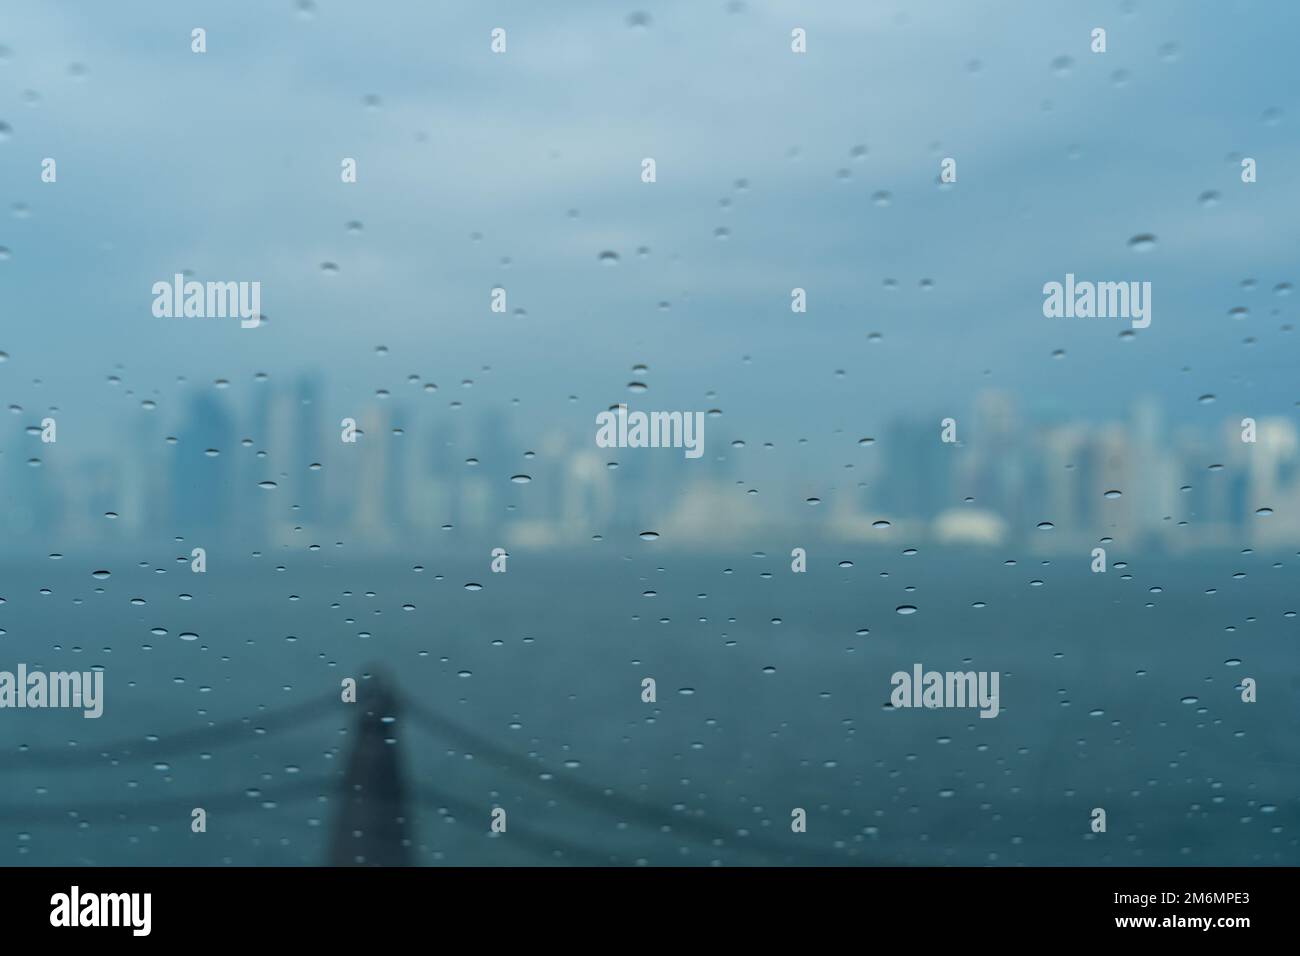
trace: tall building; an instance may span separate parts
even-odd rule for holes
[[[309,526],[319,525],[325,517],[323,492],[324,484],[320,471],[312,468],[312,464],[322,464],[324,427],[321,418],[323,412],[319,379],[313,375],[303,375],[296,384],[295,427],[299,444],[299,455],[292,465],[302,476],[296,498],[301,508],[302,521]]]
[[[224,534],[229,528],[236,491],[234,465],[237,440],[232,417],[221,401],[207,391],[191,395],[185,418],[178,431],[171,469],[171,529],[174,534],[187,536],[191,533]]]
[[[884,513],[900,518],[928,519],[954,504],[952,489],[956,446],[941,441],[939,422],[894,422],[886,430],[881,450],[886,463],[877,487],[876,503]]]

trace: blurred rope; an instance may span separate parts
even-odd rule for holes
[[[645,825],[687,833],[704,840],[720,843],[733,850],[747,850],[824,865],[845,865],[846,858],[796,848],[752,834],[742,835],[697,818],[663,810],[655,804],[624,796],[573,777],[554,773],[541,764],[498,745],[488,738],[404,696],[402,713],[409,715],[428,732],[438,737],[458,742],[463,750],[484,755],[506,770],[529,778],[532,782],[551,786],[575,801],[602,811],[621,813]]]
[[[315,794],[325,796],[337,790],[338,778],[325,776],[305,778],[266,789],[249,788],[244,791],[116,802],[94,802],[54,805],[0,806],[0,822],[24,824],[92,822],[157,822],[153,820],[131,819],[142,814],[175,812],[187,816],[193,808],[202,808],[207,811],[243,812],[264,809],[267,802],[276,803]],[[114,817],[119,819],[105,821],[104,817]]]
[[[621,814],[631,822],[662,831],[679,833],[708,843],[711,849],[747,852],[792,862],[816,865],[844,865],[853,861],[845,856],[808,848],[798,848],[751,833],[747,834],[610,790],[566,774],[557,774],[532,758],[525,757],[403,694],[394,727],[399,730],[406,715],[418,727],[466,752],[482,755],[502,769],[538,786],[547,786],[577,803],[606,813]],[[234,743],[251,732],[265,734],[301,727],[332,710],[338,714],[339,699],[331,694],[254,717],[239,718],[149,741],[136,739],[84,748],[19,751],[9,757],[10,769],[63,769],[147,760]],[[92,819],[117,818],[114,822],[129,822],[141,812],[185,812],[197,807],[228,812],[250,812],[272,804],[315,794],[327,799],[337,794],[341,779],[311,776],[266,789],[256,788],[212,796],[48,806],[0,806],[0,822],[27,824],[80,822]],[[510,833],[535,848],[593,862],[609,862],[611,855],[537,834],[512,823]],[[424,803],[468,818],[482,812],[482,807],[430,786],[419,786],[414,795]]]
[[[326,695],[254,717],[243,717],[175,734],[152,741],[139,738],[66,749],[22,750],[9,754],[5,759],[9,769],[81,767],[100,764],[106,761],[121,763],[154,759],[186,752],[202,747],[217,747],[235,742],[246,735],[248,731],[266,733],[294,728],[316,719],[338,704],[338,696]]]
[[[0,806],[0,822],[28,826],[75,824],[157,824],[157,814],[175,814],[180,822],[186,819],[194,808],[200,807],[209,813],[240,814],[277,809],[278,805],[315,797],[323,804],[348,796],[340,791],[342,776],[318,776],[293,781],[262,790],[229,792],[215,795],[176,797],[125,802],[95,802],[58,805]],[[609,864],[614,855],[550,836],[516,822],[510,824],[509,842],[546,857],[572,863]],[[457,823],[483,816],[483,807],[434,787],[422,786],[411,794],[417,806],[426,811]]]

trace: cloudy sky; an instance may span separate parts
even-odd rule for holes
[[[1300,109],[1292,45],[1300,8],[1282,3],[1068,2],[561,2],[92,2],[8,0],[0,33],[0,352],[0,397],[34,421],[54,406],[85,447],[122,438],[148,414],[172,422],[192,390],[225,378],[232,405],[250,401],[259,371],[276,383],[313,369],[324,379],[331,419],[388,390],[415,403],[508,408],[514,430],[592,431],[595,412],[621,399],[656,409],[723,409],[729,429],[756,442],[808,437],[814,448],[872,431],[897,415],[962,415],[983,388],[1012,392],[1029,418],[1118,418],[1143,395],[1157,395],[1170,417],[1208,424],[1239,414],[1290,414],[1297,399],[1295,301],[1277,286],[1296,281],[1299,189],[1290,173]],[[267,326],[246,331],[233,321],[154,318],[150,285],[186,268],[202,279],[260,281]],[[1070,271],[1085,279],[1153,282],[1152,327],[1124,339],[1120,320],[1045,319],[1041,287]],[[510,315],[489,312],[489,289],[507,288]],[[938,186],[942,158],[957,159],[958,183]],[[359,182],[339,182],[342,158],[358,159]],[[791,288],[807,289],[808,314],[790,312]],[[1258,183],[1239,181],[1243,156],[1258,160]],[[58,160],[57,184],[39,181],[44,156]],[[1107,53],[1089,51],[1091,28],[1107,29]],[[808,53],[790,52],[791,28],[807,30]],[[192,28],[207,29],[207,53],[190,52]],[[656,159],[658,182],[640,182],[642,158]],[[507,52],[488,49],[493,27],[507,30]],[[1129,246],[1142,233],[1157,237],[1150,249]],[[628,397],[633,377],[650,390]]]

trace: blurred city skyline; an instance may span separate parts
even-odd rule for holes
[[[1280,416],[1261,417],[1254,444],[1243,443],[1240,419],[1220,416],[1200,425],[1168,423],[1156,399],[1141,400],[1128,418],[1102,422],[1027,420],[1013,394],[988,388],[956,423],[957,443],[940,441],[940,417],[894,416],[875,434],[836,432],[787,442],[795,456],[779,456],[778,444],[741,435],[717,409],[706,420],[704,456],[694,462],[666,449],[600,449],[594,442],[596,408],[574,400],[570,417],[535,435],[491,403],[435,409],[419,399],[377,398],[360,407],[357,443],[344,443],[320,374],[305,373],[288,384],[259,380],[242,410],[225,388],[188,388],[168,421],[156,412],[102,446],[113,450],[78,453],[67,419],[56,419],[60,441],[43,443],[39,424],[18,417],[0,449],[5,478],[7,545],[39,541],[65,547],[171,539],[242,540],[252,545],[336,543],[397,552],[436,545],[438,532],[457,530],[493,536],[509,548],[559,548],[629,531],[654,530],[665,543],[706,549],[795,536],[906,546],[929,542],[978,546],[1017,545],[1046,551],[1085,548],[1104,540],[1173,550],[1239,546],[1284,547],[1300,544],[1300,440],[1294,420]],[[634,408],[659,408],[638,390],[623,400]]]

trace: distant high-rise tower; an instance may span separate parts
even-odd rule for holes
[[[202,531],[210,534],[228,528],[236,489],[233,484],[236,437],[230,413],[218,399],[207,393],[198,393],[191,398],[186,417],[178,432],[171,473],[171,516],[174,534],[185,534],[190,531]]]

